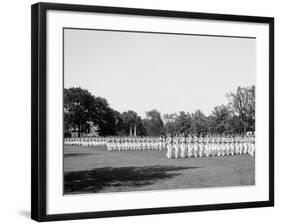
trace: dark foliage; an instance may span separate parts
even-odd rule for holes
[[[162,116],[156,109],[146,112],[146,116],[143,120],[135,111],[130,110],[121,113],[111,108],[106,99],[92,95],[89,91],[79,88],[70,88],[64,90],[64,123],[65,137],[69,137],[73,132],[77,132],[79,137],[82,134],[89,134],[93,127],[100,136],[117,135],[123,135],[154,136],[183,133],[203,134],[210,133],[242,133],[255,130],[255,86],[250,87],[238,87],[236,93],[230,93],[226,95],[229,101],[227,105],[215,106],[211,114],[207,116],[201,111],[197,109],[194,113],[190,113],[182,111],[177,114],[165,114]]]

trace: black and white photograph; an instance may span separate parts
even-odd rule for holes
[[[77,28],[63,27],[63,128],[63,177],[64,195],[91,194],[139,191],[161,191],[194,188],[242,187],[255,185],[255,154],[259,153],[255,146],[255,105],[257,67],[256,48],[257,42],[256,37],[208,35],[183,33],[179,34],[173,33]]]
[[[161,214],[274,206],[274,18],[248,15],[210,13],[139,8],[47,3],[32,4],[31,99],[31,144],[31,218],[37,221],[46,221]]]

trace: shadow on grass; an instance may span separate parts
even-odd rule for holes
[[[64,154],[64,160],[65,158],[80,157],[87,157],[95,154],[99,154],[97,153],[66,153],[68,154]]]
[[[181,174],[170,171],[177,171],[191,169],[195,169],[199,167],[164,166],[147,166],[145,167],[123,167],[115,168],[111,167],[99,168],[88,171],[82,171],[65,173],[64,178],[64,186],[65,194],[82,193],[96,193],[108,187],[139,187],[153,184],[159,180],[164,179],[168,179]]]

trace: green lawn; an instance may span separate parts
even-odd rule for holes
[[[236,156],[175,159],[166,159],[166,151],[137,151],[115,152],[109,152],[101,147],[81,147],[65,146],[64,151],[64,180],[65,194],[89,193],[110,192],[138,191],[153,190],[194,188],[207,187],[240,186],[251,185],[255,185],[255,158],[248,155]]]

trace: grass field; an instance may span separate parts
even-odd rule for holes
[[[164,151],[134,151],[108,152],[104,147],[88,147],[64,146],[64,180],[65,194],[90,193],[111,192],[138,191],[168,189],[200,188],[207,187],[240,186],[251,185],[255,185],[255,158],[248,155],[236,156],[175,159],[167,159]]]

